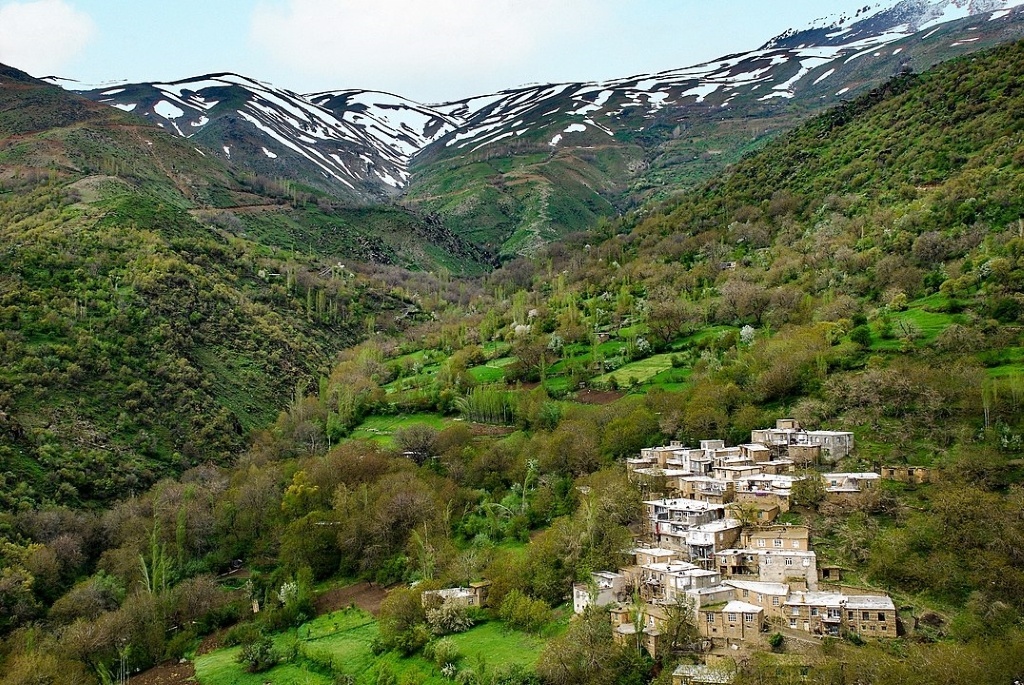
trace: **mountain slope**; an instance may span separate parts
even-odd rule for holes
[[[221,73],[167,83],[131,84],[85,92],[87,97],[145,117],[167,130],[192,139],[244,167],[266,176],[293,179],[349,200],[383,201],[406,184],[409,174],[407,167],[411,155],[462,123],[442,113],[387,93],[351,90],[320,93],[304,96],[234,74]]]
[[[138,113],[261,175],[292,180],[341,198],[380,201],[400,195],[403,205],[439,218],[458,235],[504,257],[527,253],[559,235],[585,228],[641,201],[695,184],[816,111],[864,92],[902,69],[921,70],[946,59],[1024,35],[1022,0],[892,0],[864,8],[855,14],[821,20],[807,29],[787,31],[758,49],[691,67],[603,82],[537,85],[428,107],[392,95],[363,91],[338,91],[304,96],[234,75],[222,74],[171,83],[130,85],[87,91],[87,97]]]
[[[411,206],[437,212],[461,224],[495,226],[490,240],[501,241],[504,255],[522,252],[524,233],[530,233],[527,206],[552,184],[577,211],[574,216],[586,216],[585,197],[591,204],[627,208],[644,199],[694,185],[782,130],[786,130],[814,112],[860,94],[903,69],[921,70],[957,55],[1024,36],[1024,11],[1001,2],[958,7],[950,2],[904,2],[884,11],[821,27],[784,35],[751,52],[730,56],[703,65],[603,83],[560,84],[508,91],[468,116],[465,126],[434,143],[413,160],[414,178],[405,200]],[[547,229],[556,234],[581,227],[570,219],[550,223]],[[564,181],[564,165],[592,178],[585,182]],[[491,217],[495,205],[509,208],[496,224]],[[458,186],[458,198],[444,195],[439,189]],[[940,19],[968,15],[950,24]]]
[[[242,185],[220,160],[197,151],[193,145],[121,111],[91,102],[4,66],[0,72],[0,499],[8,510],[44,501],[89,504],[120,497],[199,462],[226,462],[246,444],[248,431],[267,425],[303,385],[317,382],[336,352],[373,327],[387,328],[413,304],[409,294],[401,294],[402,275],[389,272],[389,283],[356,265],[341,266],[335,257],[344,251],[316,244],[274,245],[284,231],[316,230],[321,241],[347,222],[357,238],[365,223],[384,221],[396,233],[420,231],[420,227],[399,226],[410,214],[382,209],[334,211],[327,205],[280,205],[281,198],[259,194],[259,178]],[[366,249],[388,248],[378,236]],[[379,224],[373,234],[387,233]]]

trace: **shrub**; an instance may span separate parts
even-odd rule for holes
[[[241,651],[237,660],[244,665],[246,671],[253,673],[258,673],[268,670],[277,663],[277,655],[273,647],[273,643],[269,636],[263,634],[259,634],[253,638],[243,643]]]
[[[436,635],[464,632],[474,625],[474,620],[470,617],[467,607],[454,602],[443,602],[439,606],[426,610],[425,615],[427,623],[432,633]]]
[[[509,627],[529,632],[538,632],[551,620],[551,612],[547,604],[540,600],[532,599],[515,588],[504,597],[499,609],[499,616]]]
[[[443,638],[428,646],[430,652],[429,656],[438,667],[442,668],[449,665],[455,665],[459,660],[461,656],[457,645],[449,638]],[[429,651],[425,648],[425,657]]]

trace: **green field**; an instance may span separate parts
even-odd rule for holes
[[[632,378],[641,383],[645,383],[660,374],[672,368],[671,354],[660,354],[626,364],[612,372],[595,377],[592,381],[595,386],[604,386],[610,383],[613,378],[619,386],[627,385]]]
[[[294,654],[289,661],[260,674],[247,674],[238,662],[239,647],[226,648],[195,657],[196,678],[201,685],[332,685],[337,674],[354,676],[356,685],[374,685],[381,670],[390,670],[402,683],[405,679],[424,685],[442,685],[448,682],[434,664],[419,656],[403,657],[393,652],[374,656],[370,645],[377,634],[377,623],[369,613],[350,608],[322,616],[286,633],[274,637],[275,648],[282,654]],[[506,629],[500,622],[490,621],[463,633],[451,636],[461,655],[460,664],[477,670],[511,664],[532,667],[544,646],[546,639]],[[560,622],[554,632],[564,627]]]
[[[350,437],[356,439],[367,439],[375,441],[385,446],[390,446],[395,432],[401,428],[423,423],[427,424],[439,430],[444,428],[451,422],[436,414],[423,413],[421,414],[403,414],[392,416],[371,416],[354,429]]]
[[[475,381],[482,384],[488,384],[504,381],[504,368],[515,361],[515,357],[503,357],[489,362],[483,365],[468,369],[468,373],[472,376]]]

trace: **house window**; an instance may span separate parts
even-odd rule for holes
[[[772,605],[776,607],[780,606],[780,597],[778,596],[773,596],[772,599]]]
[[[743,598],[747,598],[749,596],[749,592],[747,589],[743,589],[742,592],[742,596]]]
[[[887,631],[887,626],[886,624],[882,624],[881,626],[881,630],[883,631]]]
[[[866,611],[862,612],[862,621],[866,621],[870,620],[870,612]]]
[[[797,627],[797,622],[795,619],[791,619],[789,623],[789,627],[792,629],[796,629]]]
[[[763,602],[763,597],[759,592],[756,596],[757,602]]]
[[[878,619],[876,619],[880,622],[885,622],[886,618],[885,619],[885,615],[882,611],[878,613]]]
[[[791,545],[793,549],[799,549],[800,545],[799,540],[792,540]]]
[[[714,613],[712,612],[706,612],[706,622],[710,624],[710,623],[714,623]]]
[[[818,608],[816,607],[811,607],[810,610],[810,615],[813,616],[818,616]]]
[[[767,555],[764,559],[765,566],[766,565],[771,565],[772,561],[772,557],[768,556]]]
[[[852,621],[853,619],[854,621],[855,613],[854,611],[848,611],[848,619]]]
[[[774,539],[773,542],[774,547],[778,548],[782,548],[783,546],[783,540],[779,539]]]
[[[729,612],[728,615],[728,621],[730,622],[734,622],[738,619],[736,619],[737,614],[733,612]]]
[[[792,566],[793,564],[793,558],[791,557],[786,557],[785,560],[785,565],[788,566]]]
[[[765,547],[765,540],[763,539],[758,539],[757,542],[757,546],[760,547]]]
[[[747,623],[753,623],[754,621],[754,614],[752,613],[744,613],[744,622]]]

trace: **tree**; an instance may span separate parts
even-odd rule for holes
[[[542,652],[537,663],[537,671],[543,681],[552,685],[610,685],[615,682],[616,675],[614,665],[618,650],[613,642],[611,625],[607,612],[590,608],[573,620],[565,634],[549,642]]]
[[[397,449],[404,455],[408,457],[418,465],[422,465],[437,454],[439,432],[436,428],[424,423],[418,423],[413,425],[400,427],[394,434],[394,443]]]
[[[826,495],[823,481],[819,474],[815,472],[805,472],[802,479],[795,481],[792,486],[791,493],[791,500],[794,505],[806,507],[815,507],[824,500]]]
[[[551,620],[551,610],[545,602],[528,597],[518,589],[514,589],[505,596],[501,603],[498,614],[502,621],[512,628],[528,632],[539,632]]]
[[[385,649],[397,649],[406,654],[411,654],[419,650],[430,638],[430,632],[426,625],[426,616],[422,601],[422,590],[416,588],[400,587],[389,592],[381,605],[379,617],[379,646]]]

